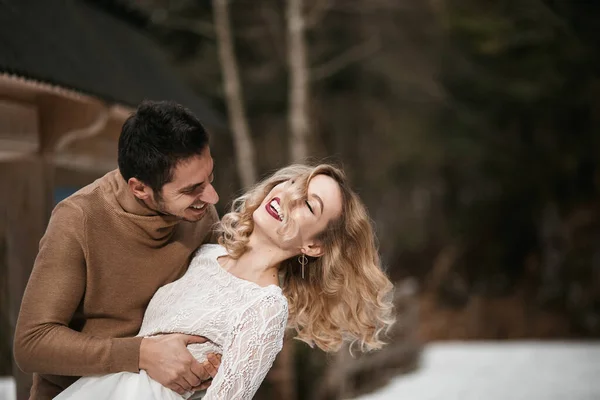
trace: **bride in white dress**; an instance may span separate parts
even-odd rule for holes
[[[188,345],[189,350],[198,361],[205,361],[209,353],[222,354],[221,366],[207,392],[179,394],[155,381],[143,369],[138,373],[125,372],[81,378],[59,395],[58,400],[188,399],[192,396],[206,400],[249,399],[253,397],[282,347],[285,328],[296,329],[297,338],[326,351],[337,351],[345,340],[355,342],[363,350],[378,349],[384,344],[379,336],[394,322],[391,301],[392,285],[381,269],[368,216],[360,200],[349,188],[342,171],[328,165],[312,167],[295,165],[280,170],[235,201],[231,212],[222,217],[220,245],[204,245],[195,254],[185,275],[178,280],[160,288],[149,303],[138,336],[150,337],[163,334],[178,333],[202,336],[208,339],[206,343]]]

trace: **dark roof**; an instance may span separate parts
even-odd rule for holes
[[[223,128],[222,120],[205,101],[192,91],[178,76],[156,44],[140,29],[140,23],[133,23],[109,10],[80,0],[0,0],[0,71],[52,84],[97,96],[108,101],[134,106],[145,99],[177,101],[194,111],[211,128]]]

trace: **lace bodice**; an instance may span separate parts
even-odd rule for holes
[[[145,314],[139,336],[149,336],[167,333],[181,333],[205,336],[210,342],[189,345],[189,349],[197,360],[204,361],[208,352],[222,353],[221,366],[203,400],[224,399],[251,399],[270,368],[277,354],[281,350],[288,313],[287,301],[280,288],[274,285],[264,287],[236,277],[222,268],[217,261],[217,257],[228,254],[221,245],[203,245],[195,254],[186,273],[182,278],[159,289],[150,302]]]

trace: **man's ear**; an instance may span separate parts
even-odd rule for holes
[[[150,187],[134,177],[133,177],[128,180],[128,186],[130,190],[131,190],[135,197],[141,200],[147,200],[151,198],[152,191]]]
[[[301,248],[302,253],[308,256],[315,258],[322,256],[324,252],[323,248],[320,242],[316,241],[307,244]]]

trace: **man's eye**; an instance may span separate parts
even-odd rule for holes
[[[314,212],[309,202],[307,201],[305,201],[306,204],[312,214],[314,214]]]
[[[193,187],[182,192],[184,193],[182,194],[191,195],[197,192],[199,188],[199,186],[194,186],[196,187]]]

